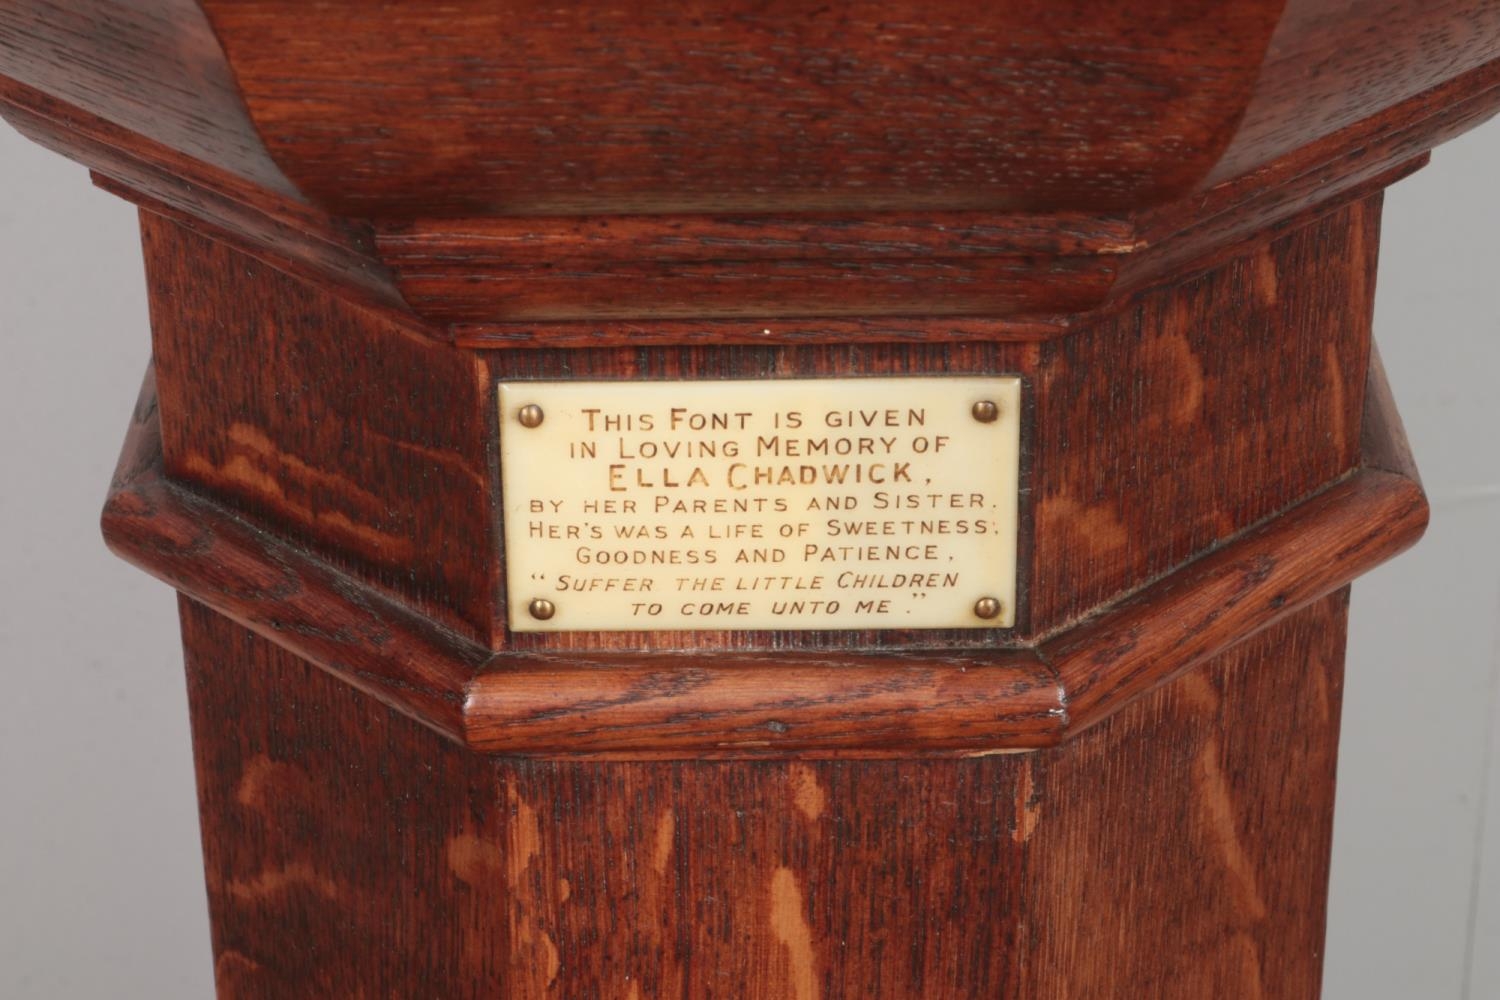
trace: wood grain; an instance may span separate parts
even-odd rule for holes
[[[1017,634],[1031,638],[1057,629],[1321,489],[1356,467],[1380,209],[1378,196],[1327,214],[1313,213],[1257,248],[1169,287],[1141,290],[1116,309],[1073,323],[1038,344],[962,336],[931,320],[933,343],[720,345],[702,337],[674,347],[652,347],[603,335],[587,349],[492,350],[481,355],[494,381],[541,379],[811,378],[920,373],[1020,374],[1029,410],[1023,423],[1022,592]],[[777,647],[826,643],[819,636],[789,634],[724,636],[559,634],[511,636],[510,648],[557,649],[769,644]],[[851,647],[920,643],[924,637],[843,633],[839,643]],[[973,642],[974,633],[933,636],[945,645]]]
[[[301,187],[343,215],[392,217],[798,210],[1113,207],[1160,199],[1204,174],[1232,134],[1235,107],[1248,93],[1280,12],[1281,2],[1092,3],[1025,0],[987,8],[956,0],[815,7],[786,0],[681,3],[645,19],[629,8],[574,8],[521,0],[500,11],[480,0],[385,7],[382,18],[366,17],[359,5],[207,0],[203,5],[240,79],[246,102],[274,154]]]
[[[376,230],[378,253],[404,299],[425,319],[447,324],[454,339],[475,346],[521,342],[562,346],[614,338],[635,343],[680,343],[697,325],[710,327],[721,342],[888,340],[888,331],[931,331],[924,339],[1034,339],[1043,323],[1060,335],[1070,319],[1086,322],[1128,301],[1132,290],[1185,281],[1313,219],[1368,199],[1427,163],[1426,148],[1465,130],[1500,108],[1500,89],[1473,97],[1426,93],[1378,120],[1357,123],[1246,178],[1224,183],[1192,200],[1113,217],[938,213],[931,221],[893,212],[868,216],[609,216],[457,220],[393,224]],[[746,323],[734,319],[789,315],[796,322]]]
[[[1426,525],[1427,507],[1418,485],[1402,474],[1377,470],[1360,472],[1154,584],[1099,616],[1031,648],[871,653],[552,654],[487,652],[436,627],[432,623],[162,477],[150,380],[105,516],[105,536],[116,551],[189,595],[450,737],[481,750],[546,756],[685,757],[958,755],[1049,746],[1107,717],[1138,697],[1317,600],[1415,541]]]
[[[180,591],[219,996],[713,998],[1313,998],[1317,994],[1349,581],[1419,537],[1428,509],[1369,335],[1382,189],[1424,164],[1429,149],[1500,110],[1500,0],[859,2],[824,8],[782,0],[695,0],[669,7],[262,0],[5,0],[0,3],[0,115],[141,206],[155,354],[103,517],[108,544]],[[1019,375],[1024,387],[1018,624],[1009,630],[509,634],[495,388],[500,381],[833,378],[934,373]]]
[[[792,2],[690,4],[642,21],[628,11],[514,5],[502,13],[480,0],[440,5],[321,3],[263,0],[144,5],[105,0],[13,0],[0,14],[0,112],[30,136],[91,166],[105,187],[362,305],[406,317],[432,339],[582,338],[590,325],[624,337],[644,319],[705,322],[761,340],[807,333],[767,319],[838,320],[823,337],[877,336],[894,325],[941,339],[945,317],[1035,324],[1120,305],[1134,291],[1228,259],[1301,214],[1361,199],[1423,162],[1427,150],[1500,110],[1500,0],[1258,0],[1254,3],[1014,3],[976,13],[971,4],[891,2],[817,11]]]
[[[462,687],[489,655],[488,649],[462,639],[372,588],[352,585],[346,574],[219,505],[170,482],[164,475],[155,369],[147,374],[103,516],[104,539],[116,550],[184,591],[216,594],[214,600],[267,634],[292,643],[299,652],[344,679],[455,739],[462,737]]]
[[[486,644],[491,640],[493,569],[481,555],[497,546],[491,509],[495,487],[486,461],[493,407],[474,358],[433,344],[416,332],[165,220],[142,214],[156,372],[162,400],[162,435],[167,474],[210,491],[285,537],[311,545],[326,560],[377,584],[452,629]]]
[[[44,95],[62,106],[89,110],[90,116],[117,128],[120,135],[133,134],[179,156],[182,164],[194,162],[290,200],[301,200],[297,189],[274,162],[260,140],[232,70],[201,6],[191,0],[158,0],[150,4],[132,4],[109,0],[10,0],[0,10],[0,43],[6,100],[25,106]],[[70,129],[92,130],[94,121],[73,121]],[[33,96],[10,87],[33,88]]]
[[[1039,1000],[1121,997],[1232,997],[1312,1000],[1320,995],[1324,929],[1348,593],[1332,594],[1212,663],[1161,688],[1058,751],[1037,756],[1032,780],[1035,822],[1024,926],[1035,950],[1026,964],[1035,973],[1022,996]]]
[[[370,241],[359,224],[337,219],[309,202],[273,161],[245,107],[234,75],[201,7],[191,0],[162,0],[148,4],[103,0],[11,0],[0,7],[0,113],[22,133],[112,179],[107,184],[139,201],[159,204],[237,241],[241,245],[363,301],[396,309],[400,299],[369,251]]]
[[[1329,214],[1313,213],[1300,228],[1174,287],[1138,292],[1131,306],[1042,343],[697,346],[467,352],[431,345],[419,332],[293,279],[168,221],[145,216],[159,389],[162,464],[123,484],[105,522],[112,544],[178,587],[475,747],[528,754],[689,755],[961,753],[1047,745],[1334,588],[1416,538],[1426,511],[1409,469],[1359,473],[1364,374],[1380,201],[1374,197]],[[507,634],[492,385],[501,379],[838,377],[928,372],[1021,373],[1027,387],[1023,460],[1022,598],[1016,631]],[[1366,447],[1378,450],[1391,427],[1378,391]],[[329,622],[365,622],[353,635]]]
[[[1346,599],[1341,591],[1307,607],[1055,750],[952,761],[602,763],[527,761],[474,755],[396,714],[382,711],[341,681],[186,599],[183,614],[219,995],[228,998],[303,996],[912,998],[1315,997],[1319,978]]]

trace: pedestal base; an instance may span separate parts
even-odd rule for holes
[[[1050,998],[1310,998],[1318,996],[1347,600],[1344,590],[1316,603],[1055,749],[964,760],[813,762],[559,762],[488,757],[462,748],[188,599],[182,606],[219,987],[222,998],[367,996],[665,998]]]

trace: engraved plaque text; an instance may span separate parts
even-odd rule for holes
[[[865,379],[665,382],[514,382],[499,385],[501,463],[510,628],[519,631],[916,628],[991,628],[1012,626],[1016,596],[1020,383],[1016,377],[902,377]]]

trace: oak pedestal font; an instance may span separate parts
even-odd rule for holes
[[[1500,111],[1500,1],[1251,0],[1241,3],[693,3],[663,6],[248,0],[5,0],[0,5],[0,115],[141,208],[153,355],[102,521],[110,547],[179,592],[220,997],[905,998],[1316,998],[1319,982],[1349,581],[1417,540],[1428,511],[1369,333],[1383,188],[1424,165],[1429,149]]]

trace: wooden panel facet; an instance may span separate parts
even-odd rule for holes
[[[1076,619],[1141,580],[1154,577],[1237,530],[1273,515],[1352,469],[1357,461],[1381,204],[1378,196],[1307,224],[1192,281],[1136,296],[1128,308],[1043,347],[1037,380],[1034,568],[1030,593],[1032,628],[1042,633]]]
[[[222,997],[367,996],[676,998],[895,998],[1051,1000],[1145,996],[1167,1000],[1249,996],[1306,1000],[1317,993],[1347,591],[1300,612],[1056,749],[954,761],[598,763],[496,759],[462,749],[198,605],[182,602],[218,976]]]
[[[485,642],[490,638],[493,569],[484,555],[498,547],[487,458],[489,408],[472,358],[428,342],[398,325],[164,219],[142,213],[165,464],[170,476],[221,497],[288,539],[310,544],[325,559],[394,593],[444,624]]]

